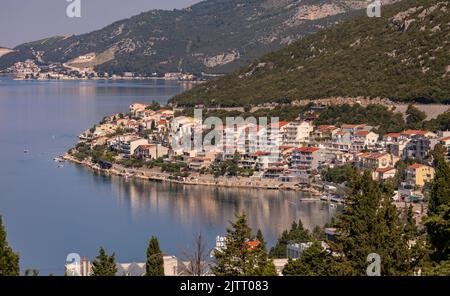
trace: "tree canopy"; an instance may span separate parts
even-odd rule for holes
[[[147,252],[146,271],[146,275],[149,276],[164,276],[164,262],[162,252],[159,245],[158,239],[154,236],[152,236],[149,242]]]
[[[20,271],[19,264],[19,255],[13,252],[12,248],[9,245],[7,241],[7,235],[5,226],[3,225],[2,216],[0,216],[0,276],[18,276]]]
[[[117,273],[117,269],[115,259],[115,253],[111,254],[113,255],[108,255],[105,251],[103,247],[101,247],[99,251],[99,255],[96,258],[92,263],[92,266],[93,276],[113,276]]]
[[[256,237],[252,234],[252,229],[248,226],[246,214],[244,213],[236,217],[236,222],[230,222],[231,228],[227,229],[227,233],[225,247],[221,250],[215,250],[214,254],[215,260],[215,264],[212,268],[213,273],[218,276],[255,276],[276,275],[275,267],[272,260],[268,259],[265,243],[261,232],[259,231]]]

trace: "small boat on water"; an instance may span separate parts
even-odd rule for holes
[[[63,168],[65,166],[61,164],[57,166],[60,168]]]
[[[60,162],[61,163],[65,162],[64,158],[61,156],[57,156],[59,157],[55,157],[53,160],[56,162]]]
[[[30,152],[29,151],[28,149],[24,149],[23,152],[24,153],[26,154]]]
[[[330,196],[325,194],[326,195],[322,195],[320,198],[320,200],[329,202],[330,200]]]
[[[332,202],[336,203],[340,203],[344,200],[339,196],[335,195],[331,197],[330,200]]]

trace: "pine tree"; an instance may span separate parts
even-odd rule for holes
[[[255,271],[256,276],[257,275],[266,276],[275,276],[277,275],[276,268],[272,260],[269,259],[266,244],[266,242],[262,233],[260,229],[259,229],[256,236],[256,240],[260,243],[257,257],[257,267]]]
[[[164,262],[162,252],[161,252],[158,240],[155,236],[152,236],[149,242],[148,248],[147,251],[146,272],[146,276],[163,276],[165,275],[164,270]]]
[[[365,172],[362,176],[358,175],[350,183],[351,192],[347,198],[348,204],[343,213],[338,218],[337,227],[337,243],[331,244],[334,252],[341,255],[344,264],[351,267],[347,269],[350,275],[365,275],[367,266],[367,256],[372,253],[380,254],[381,260],[381,275],[413,275],[414,268],[412,254],[407,237],[404,232],[404,226],[400,219],[399,212],[392,202],[392,188],[387,187],[373,180],[369,172]]]
[[[268,275],[274,275],[276,272],[272,261],[267,259],[267,253],[261,231],[258,235],[263,242],[256,240],[252,233],[251,229],[247,224],[247,219],[245,213],[236,217],[236,222],[230,222],[231,228],[227,229],[226,243],[225,248],[219,251],[215,251],[214,256],[217,263],[212,268],[213,273],[218,276],[236,276],[241,275],[245,276]]]
[[[410,104],[407,109],[406,112],[406,122],[408,127],[413,128],[421,128],[421,123],[425,120],[427,116],[426,113],[420,110],[414,106],[415,105]]]
[[[413,209],[412,205],[410,205],[407,210],[406,217],[405,234],[407,237],[407,238],[411,240],[415,238],[417,233],[417,230],[416,221],[413,214]]]
[[[270,250],[270,258],[287,258],[287,247],[289,243],[303,243],[308,242],[312,239],[311,235],[308,230],[303,227],[303,223],[299,220],[298,224],[294,221],[291,226],[291,229],[288,231],[284,231],[278,240],[276,245]]]
[[[450,202],[450,166],[446,161],[442,152],[442,147],[436,145],[433,155],[436,171],[432,186],[428,210],[428,215],[424,220],[427,230],[431,251],[431,259],[438,264],[442,261],[450,260]]]
[[[295,260],[289,258],[288,262],[283,269],[283,275],[288,276],[330,276],[343,275],[346,273],[340,264],[339,266],[336,260],[329,252],[329,251],[323,248],[320,242],[314,241],[312,245],[304,251],[299,259]]]
[[[101,247],[99,251],[99,254],[93,262],[92,265],[93,276],[113,276],[117,273],[117,269],[115,259],[115,254],[114,252],[111,256],[107,255],[103,247]]]
[[[2,217],[0,215],[0,276],[18,276],[20,271],[19,266],[19,255],[13,252],[7,241],[7,233],[2,221]]]

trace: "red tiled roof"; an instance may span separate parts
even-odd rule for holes
[[[366,136],[371,132],[367,131],[357,131],[355,134],[358,136]]]
[[[359,127],[364,127],[367,125],[365,124],[344,124],[340,127],[343,128],[349,129]]]
[[[248,248],[250,249],[254,249],[260,245],[261,243],[258,241],[250,241],[245,243]]]
[[[385,173],[392,170],[394,170],[396,169],[392,167],[388,167],[386,168],[380,168],[376,169],[376,172]]]
[[[424,134],[428,133],[428,131],[420,130],[406,130],[401,132],[402,135],[426,135]]]
[[[262,151],[258,151],[253,154],[257,156],[263,156],[272,154],[269,152]]]
[[[280,128],[285,126],[286,125],[290,123],[286,121],[281,121],[277,123],[271,123],[271,125],[269,126],[276,128],[276,127]]]
[[[296,148],[295,151],[303,152],[308,153],[312,153],[320,150],[320,148],[314,147],[299,147],[301,148]]]
[[[336,127],[332,125],[319,125],[319,131],[323,132],[324,131],[329,130],[333,130],[337,128],[338,127]]]
[[[417,169],[422,167],[424,165],[420,164],[416,164],[418,163],[414,164],[413,164],[408,167],[408,168],[413,169]]]
[[[450,140],[450,136],[448,137],[440,138],[439,141],[449,141]]]
[[[390,133],[386,134],[382,137],[386,138],[389,137],[393,138],[397,138],[400,137],[401,134],[399,133]]]

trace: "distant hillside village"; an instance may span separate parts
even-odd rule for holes
[[[90,79],[110,79],[133,80],[139,80],[151,78],[163,78],[168,80],[191,81],[200,81],[202,79],[191,73],[184,73],[180,72],[172,73],[152,73],[152,75],[139,75],[133,72],[126,72],[119,74],[110,74],[106,72],[96,72],[93,66],[80,66],[76,67],[72,65],[68,64],[54,63],[42,65],[31,59],[29,59],[22,62],[17,62],[12,66],[1,72],[13,75],[15,79],[20,80],[67,80]],[[82,56],[77,59],[89,59],[89,57]]]
[[[101,123],[80,134],[80,143],[65,156],[71,160],[87,164],[95,168],[126,176],[136,176],[144,179],[165,180],[194,184],[234,186],[277,189],[290,189],[309,188],[313,185],[330,188],[339,187],[341,182],[332,177],[332,171],[339,172],[340,168],[350,165],[362,170],[370,170],[373,179],[381,181],[395,179],[398,187],[396,199],[400,201],[418,201],[426,198],[429,183],[435,174],[430,153],[438,143],[450,150],[450,131],[405,130],[397,133],[388,133],[381,136],[375,132],[374,127],[367,124],[315,125],[309,120],[299,117],[295,120],[278,122],[275,126],[269,123],[267,127],[248,123],[232,128],[216,125],[215,130],[222,134],[222,142],[216,143],[199,148],[192,143],[188,145],[178,145],[180,131],[190,131],[192,135],[206,131],[206,127],[196,118],[184,116],[176,116],[174,111],[155,104],[134,104],[130,106],[128,114],[115,114],[104,118]],[[264,133],[268,141],[262,145],[259,141]],[[250,131],[255,131],[256,137],[252,136]],[[450,161],[450,152],[446,157]]]

